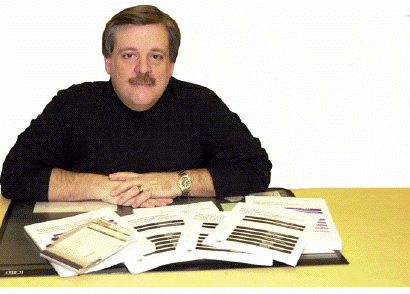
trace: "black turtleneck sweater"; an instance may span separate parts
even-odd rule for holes
[[[6,158],[1,175],[1,192],[4,197],[24,200],[47,201],[49,180],[53,167],[72,171],[108,174],[121,171],[126,171],[139,173],[173,171],[200,168],[208,168],[212,177],[217,197],[243,195],[264,190],[269,186],[271,164],[258,139],[254,138],[236,114],[231,112],[223,102],[213,92],[206,88],[171,78],[168,86],[163,95],[151,109],[143,112],[135,112],[128,108],[119,100],[110,82],[84,83],[59,92],[46,107],[43,111],[18,138],[16,143]]]

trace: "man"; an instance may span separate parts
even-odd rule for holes
[[[8,198],[42,201],[67,201],[100,200],[115,204],[136,207],[152,207],[169,205],[176,196],[222,196],[243,195],[264,190],[269,186],[271,164],[265,151],[240,120],[212,91],[200,86],[180,81],[172,77],[180,43],[180,31],[175,21],[154,6],[136,6],[121,11],[107,23],[103,36],[103,52],[106,71],[111,77],[109,82],[84,83],[59,92],[43,111],[19,137],[4,162],[1,178],[2,195]]]

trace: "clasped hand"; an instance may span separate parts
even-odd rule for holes
[[[177,185],[178,174],[173,172],[140,174],[129,172],[117,172],[119,173],[110,174],[109,177],[110,181],[120,181],[122,182],[111,191],[111,197],[117,198],[117,205],[132,206],[133,208],[142,207],[148,207],[165,206],[172,203],[174,198],[182,192]]]

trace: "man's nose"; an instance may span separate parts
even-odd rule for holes
[[[139,59],[135,67],[135,72],[143,74],[150,73],[152,69],[148,59],[142,58],[140,59]]]

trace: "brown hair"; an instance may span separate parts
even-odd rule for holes
[[[140,25],[157,24],[162,24],[167,28],[169,39],[169,56],[171,62],[175,63],[177,57],[181,39],[180,31],[177,24],[169,15],[164,13],[155,6],[145,5],[141,5],[139,6],[131,7],[124,10],[113,16],[111,20],[106,25],[102,39],[102,52],[105,57],[109,57],[113,51],[115,42],[115,35],[119,27],[128,24]]]

